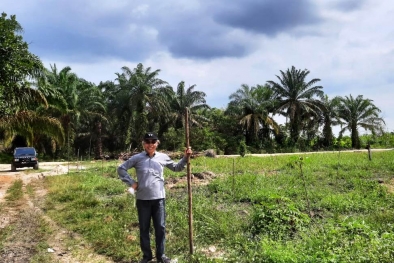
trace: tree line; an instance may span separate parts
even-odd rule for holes
[[[361,128],[370,131],[374,135],[384,135],[384,121],[379,115],[381,111],[372,101],[360,95],[329,98],[324,92],[318,78],[308,79],[310,71],[306,69],[302,70],[292,66],[261,85],[251,86],[244,84],[229,96],[229,102],[226,108],[222,109],[210,107],[206,102],[206,93],[196,90],[196,85],[188,85],[181,80],[175,89],[160,77],[160,69],[153,69],[140,63],[134,68],[122,67],[114,80],[102,81],[97,85],[76,75],[69,66],[58,70],[56,63],[46,68],[37,56],[29,52],[28,47],[22,36],[23,29],[16,19],[15,15],[8,16],[3,12],[0,19],[0,140],[6,150],[19,146],[35,146],[41,154],[57,158],[64,158],[68,156],[84,155],[92,158],[101,158],[105,155],[141,150],[140,143],[142,136],[147,130],[157,132],[161,140],[161,148],[172,151],[181,150],[184,146],[184,137],[185,109],[188,109],[191,143],[195,151],[214,149],[220,153],[229,154],[237,154],[243,146],[250,152],[271,152],[318,149],[333,149],[342,145],[344,131],[350,131],[351,148],[363,148],[359,132]],[[335,137],[332,130],[334,126],[340,127],[339,135]],[[275,120],[282,115],[286,120],[285,124],[280,124]]]

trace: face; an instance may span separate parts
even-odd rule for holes
[[[158,145],[158,141],[156,140],[151,139],[147,139],[143,141],[143,145],[145,150],[149,155],[153,155],[154,151],[155,152]]]

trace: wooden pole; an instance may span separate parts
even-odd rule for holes
[[[235,160],[233,157],[233,169],[232,173],[233,173],[232,187],[233,199],[235,196]]]
[[[67,152],[68,158],[67,156],[68,162],[68,169],[67,174],[69,174],[70,167],[69,169],[70,163],[70,131],[69,133],[70,129],[70,123],[68,123],[68,147]]]
[[[187,155],[187,175],[188,191],[188,195],[189,215],[189,240],[190,254],[193,254],[193,221],[192,204],[192,200],[191,179],[191,174],[190,159],[190,155]],[[186,144],[187,150],[190,146],[189,141],[189,131],[188,112],[188,108],[185,108],[185,130]]]
[[[367,147],[369,160],[371,161],[372,160],[371,151],[371,147],[369,142],[368,141]]]

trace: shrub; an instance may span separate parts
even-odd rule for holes
[[[239,152],[240,156],[244,157],[246,153],[247,149],[247,146],[244,140],[243,139],[240,143],[239,148]]]
[[[269,203],[260,202],[262,203],[254,206],[254,211],[252,217],[252,223],[251,230],[253,235],[263,234],[268,236],[273,239],[282,239],[290,237],[293,237],[296,232],[304,228],[309,224],[310,220],[309,216],[298,209],[295,204],[290,201],[289,199],[281,197],[271,198]]]

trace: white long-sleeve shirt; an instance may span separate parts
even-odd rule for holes
[[[187,161],[186,157],[183,157],[177,164],[166,154],[157,152],[151,157],[144,151],[131,157],[117,168],[119,178],[129,186],[132,186],[136,181],[132,178],[128,172],[128,170],[134,167],[136,169],[136,173],[138,184],[138,188],[136,192],[136,198],[143,200],[152,200],[165,198],[164,177],[164,167],[166,167],[173,171],[177,172],[181,171],[185,168]]]

